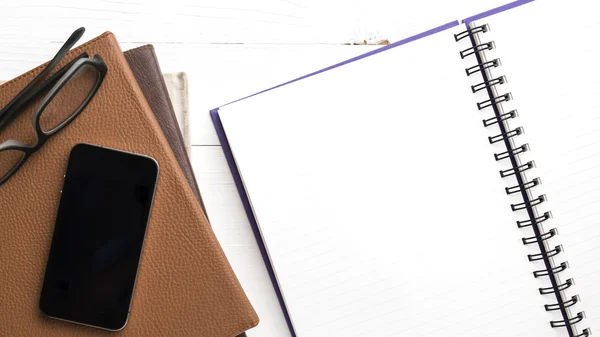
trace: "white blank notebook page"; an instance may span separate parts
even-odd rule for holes
[[[564,332],[549,328],[550,317],[543,309],[544,299],[540,296],[513,215],[481,119],[452,34],[465,28],[457,27],[352,63],[221,108],[220,116],[240,171],[298,337],[471,336],[563,336]]]
[[[514,99],[508,109],[518,108],[520,117],[519,122],[525,129],[524,139],[531,145],[530,157],[536,161],[537,173],[543,182],[541,189],[549,200],[542,210],[553,213],[552,225],[558,229],[559,235],[550,240],[550,247],[561,243],[566,251],[554,259],[558,262],[568,261],[570,269],[560,274],[562,281],[571,276],[576,283],[568,292],[568,296],[579,294],[582,301],[571,310],[573,316],[580,311],[585,311],[587,319],[579,328],[591,327],[592,331],[600,330],[600,212],[600,76],[600,43],[598,37],[600,26],[596,2],[545,0],[479,22],[490,24],[491,32],[483,39],[496,41],[496,51],[489,52],[502,59],[502,67],[494,70],[494,75],[506,75],[508,83],[504,91],[511,91]],[[549,297],[549,302],[556,301]]]

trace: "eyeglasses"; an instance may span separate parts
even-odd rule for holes
[[[27,160],[45,144],[47,140],[62,130],[69,124],[81,113],[94,97],[105,77],[107,70],[107,66],[99,55],[90,58],[84,52],[64,67],[52,74],[53,71],[71,48],[81,37],[86,29],[80,28],[74,32],[44,69],[0,111],[0,131],[7,127],[30,102],[44,94],[33,114],[32,122],[36,135],[37,141],[32,144],[25,144],[13,139],[0,143],[0,186],[9,180]]]

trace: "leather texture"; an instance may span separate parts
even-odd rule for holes
[[[257,325],[258,318],[230,266],[200,206],[140,88],[137,83],[113,34],[108,32],[71,51],[59,66],[85,51],[90,55],[100,54],[109,68],[103,84],[87,108],[67,127],[51,139],[8,181],[0,187],[0,336],[109,336],[169,336],[234,337]],[[115,333],[46,318],[39,310],[38,303],[64,175],[70,150],[74,145],[84,142],[148,155],[156,159],[160,166],[159,178],[140,266],[128,324],[122,331]],[[0,142],[10,138],[31,144],[36,139],[31,123],[32,106],[0,133]],[[37,74],[42,70],[41,66],[0,86],[0,106],[4,105]]]
[[[186,148],[171,101],[153,45],[145,45],[124,52],[124,55],[140,88],[160,126],[175,156],[180,167],[205,214],[206,210],[203,202]],[[246,337],[245,333],[238,335],[238,337]]]
[[[180,130],[156,54],[153,45],[146,45],[123,52],[132,72],[159,124],[176,158],[178,163],[194,193],[204,211],[205,209],[186,149],[184,140]]]

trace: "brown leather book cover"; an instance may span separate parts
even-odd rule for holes
[[[186,178],[201,206],[205,210],[185,145],[168,92],[160,67],[159,63],[152,45],[145,45],[140,47],[126,51],[124,55],[144,95],[162,130]]]
[[[116,334],[123,336],[196,336],[233,337],[257,325],[258,318],[242,289],[211,229],[206,218],[138,84],[113,34],[107,32],[70,52],[60,66],[85,51],[90,55],[101,54],[108,67],[108,73],[99,91],[89,105],[71,124],[50,140],[8,181],[0,187],[0,336],[96,336],[114,333],[47,318],[39,311],[38,302],[53,231],[63,177],[71,148],[77,143],[89,143],[152,156],[160,164],[160,173],[128,324],[124,329]],[[35,134],[31,124],[31,107],[0,133],[0,142],[10,138],[27,143],[35,142]],[[0,86],[0,106],[6,104],[41,70],[41,66]]]
[[[156,75],[160,71],[160,67],[152,45],[145,45],[124,52],[125,57],[148,103],[172,149],[179,164],[194,193],[199,200],[202,208],[206,212],[193,171],[188,155],[184,155],[188,150],[183,136],[181,132],[181,128],[173,124],[178,122],[172,101],[168,92],[169,90],[165,80],[166,76],[180,75],[185,73],[171,74],[164,74]],[[0,85],[6,82],[0,79]]]

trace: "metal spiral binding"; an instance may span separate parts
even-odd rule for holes
[[[548,276],[552,277],[552,275],[555,275],[567,269],[568,268],[568,264],[566,262],[562,262],[560,265],[553,267],[549,269],[538,270],[533,272],[535,278],[538,278],[544,276]]]
[[[475,93],[482,90],[492,87],[492,86],[504,84],[506,82],[506,78],[503,76],[490,80],[487,80],[483,82],[476,85],[471,86],[472,92]]]
[[[555,246],[555,248],[546,252],[547,257],[552,257],[558,255],[563,249],[561,245],[557,246]],[[539,254],[528,254],[528,260],[531,261],[535,261],[542,260],[545,254],[541,253]]]
[[[524,191],[532,188],[537,186],[541,184],[541,179],[539,178],[535,178],[531,181],[523,184],[519,184],[515,186],[511,187],[507,187],[506,186],[505,191],[508,195]]]
[[[535,223],[540,224],[545,221],[551,218],[552,217],[551,212],[545,212],[543,215],[539,216],[533,221],[529,220],[517,221],[517,226],[520,228],[528,227],[531,226],[535,221]]]
[[[571,287],[574,283],[573,279],[568,279],[562,284],[558,286],[559,290],[563,291]],[[544,295],[545,294],[551,294],[554,292],[554,288],[552,287],[548,287],[544,288],[539,288],[539,290],[540,294]]]
[[[567,269],[569,264],[565,261],[556,265],[554,261],[564,249],[559,244],[552,248],[548,247],[548,241],[557,235],[558,231],[554,228],[546,232],[542,230],[541,224],[552,218],[551,212],[545,212],[539,216],[538,209],[547,200],[545,195],[534,196],[531,190],[542,183],[539,177],[528,181],[524,173],[536,166],[532,160],[522,164],[518,155],[529,150],[529,144],[515,145],[515,139],[523,133],[523,128],[519,127],[510,129],[507,121],[515,119],[518,115],[517,110],[503,111],[502,104],[513,99],[511,93],[498,94],[497,89],[506,83],[506,76],[492,77],[491,69],[501,66],[499,58],[487,62],[485,55],[486,51],[496,48],[494,42],[481,42],[479,36],[486,33],[490,30],[488,24],[477,26],[468,26],[467,30],[454,35],[456,43],[467,38],[471,45],[459,53],[462,59],[470,57],[476,58],[477,64],[465,70],[468,77],[479,73],[483,79],[480,83],[471,86],[472,93],[487,92],[488,99],[477,103],[478,109],[486,111],[493,110],[494,115],[489,118],[483,120],[484,127],[497,126],[500,130],[499,135],[488,137],[489,144],[503,143],[506,151],[494,154],[496,161],[503,161],[508,159],[511,167],[500,171],[501,178],[515,177],[517,185],[505,188],[505,192],[510,195],[521,195],[523,202],[511,204],[511,209],[516,212],[524,210],[527,214],[527,218],[516,222],[518,227],[525,230],[531,229],[533,236],[523,237],[522,241],[524,245],[537,245],[540,253],[527,255],[529,261],[540,261],[544,263],[544,269],[534,271],[533,276],[537,278],[547,277],[552,286],[538,289],[541,295],[554,295],[555,303],[544,305],[545,311],[560,311],[562,320],[550,321],[551,328],[566,328],[569,337],[588,337],[591,333],[590,329],[583,329],[578,335],[574,327],[585,318],[584,312],[578,312],[575,316],[571,315],[570,308],[574,307],[579,301],[578,295],[567,298],[563,292],[574,285],[573,279],[568,279],[560,284],[558,274]]]
[[[490,144],[493,144],[507,139],[512,137],[517,136],[523,133],[523,131],[521,127],[515,129],[492,137],[488,137]]]
[[[466,72],[468,76],[485,70],[489,68],[501,66],[501,63],[499,59],[494,59],[496,60],[488,61],[483,63],[479,63],[475,66],[465,69]]]

